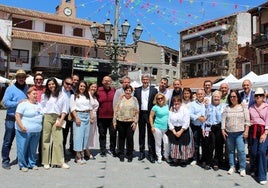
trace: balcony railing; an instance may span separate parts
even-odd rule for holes
[[[264,34],[256,33],[253,35],[253,43],[256,44],[260,44],[260,45],[264,44],[268,44],[268,34]]]
[[[223,45],[219,45],[218,43],[218,45],[214,44],[207,47],[200,47],[193,49],[187,49],[182,52],[182,57],[187,57],[197,55],[204,54],[212,52],[223,51],[228,51],[228,43],[224,43]]]
[[[268,62],[265,62],[265,63],[254,65],[252,65],[252,71],[258,75],[264,74],[268,73]]]

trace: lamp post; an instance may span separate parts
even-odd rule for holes
[[[109,57],[112,61],[112,73],[110,74],[111,78],[115,81],[119,81],[118,80],[120,76],[119,73],[119,69],[118,56],[122,57],[126,57],[127,53],[126,47],[127,48],[133,48],[135,53],[136,51],[137,45],[137,41],[138,41],[141,35],[143,30],[140,24],[139,23],[132,33],[134,44],[130,45],[126,45],[126,40],[130,27],[130,26],[127,20],[125,20],[123,24],[121,26],[121,33],[119,33],[118,25],[119,17],[119,0],[116,0],[115,3],[116,8],[115,9],[115,13],[114,28],[109,18],[104,24],[103,23],[106,44],[104,52],[105,56]],[[97,53],[98,44],[97,46],[97,40],[99,36],[99,28],[95,21],[93,23],[90,28],[92,36],[93,36],[94,40],[96,55]],[[112,37],[114,39],[111,41]]]

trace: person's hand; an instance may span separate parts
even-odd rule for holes
[[[265,142],[266,138],[267,140],[267,135],[265,133],[261,135],[259,142],[261,143]]]
[[[206,119],[204,116],[200,116],[199,118],[198,116],[198,120],[203,123],[204,121],[205,123]]]
[[[90,119],[90,124],[93,124],[95,120],[94,116],[93,118],[92,116]]]
[[[243,135],[244,139],[247,139],[248,137],[248,131],[244,131]]]
[[[202,133],[203,137],[205,137],[205,133],[206,133],[204,129],[202,129]]]
[[[22,125],[20,128],[21,132],[22,132],[26,133],[27,131],[26,127]]]
[[[225,141],[226,139],[228,136],[228,135],[225,130],[222,130],[222,134]]]
[[[115,121],[113,124],[114,129],[116,129],[117,123]]]
[[[178,132],[177,131],[175,135],[177,136],[175,137],[179,137],[177,138],[181,137],[182,133],[183,132],[179,131]]]
[[[156,130],[154,129],[156,128],[152,127],[151,130],[153,134],[154,134]]]
[[[75,118],[76,126],[80,126],[81,124],[81,120],[77,117]]]
[[[135,131],[136,127],[137,127],[137,123],[135,123],[133,122],[131,126],[133,131]]]

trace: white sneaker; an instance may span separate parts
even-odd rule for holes
[[[158,164],[161,164],[162,162],[161,158],[160,160],[159,158],[157,161]]]
[[[77,162],[76,163],[80,165],[82,165],[82,161],[83,160],[79,159],[75,161]]]
[[[246,171],[245,170],[241,170],[240,172],[240,176],[243,177],[247,176],[246,175]]]
[[[230,175],[233,175],[231,174],[235,173],[235,171],[236,171],[234,167],[231,167],[228,171],[227,173]]]
[[[262,185],[264,185],[268,182],[266,181],[260,181],[261,186]]]
[[[196,162],[195,160],[190,163],[191,166],[195,166],[197,164],[197,160]]]
[[[33,170],[38,170],[38,167],[37,166],[33,166],[32,169]]]
[[[81,162],[81,164],[86,164],[86,163],[85,159],[82,159]]]
[[[28,168],[24,167],[22,167],[21,170],[23,172],[28,172]]]
[[[68,164],[64,163],[61,165],[61,168],[65,169],[69,169],[70,167]]]
[[[45,164],[44,167],[44,169],[48,170],[49,168],[50,170],[50,165],[49,164]]]

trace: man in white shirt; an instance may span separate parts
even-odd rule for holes
[[[66,128],[62,130],[63,134],[63,144],[64,152],[65,154],[65,149],[67,141],[67,138],[70,131],[69,149],[69,150],[72,154],[76,153],[73,151],[73,135],[72,124],[73,122],[68,120],[68,115],[66,115],[65,119],[66,121]],[[71,94],[73,94],[72,88],[73,84],[73,81],[71,77],[67,77],[63,82],[62,91],[65,97],[67,110],[67,114],[68,114],[70,110],[70,100]]]

